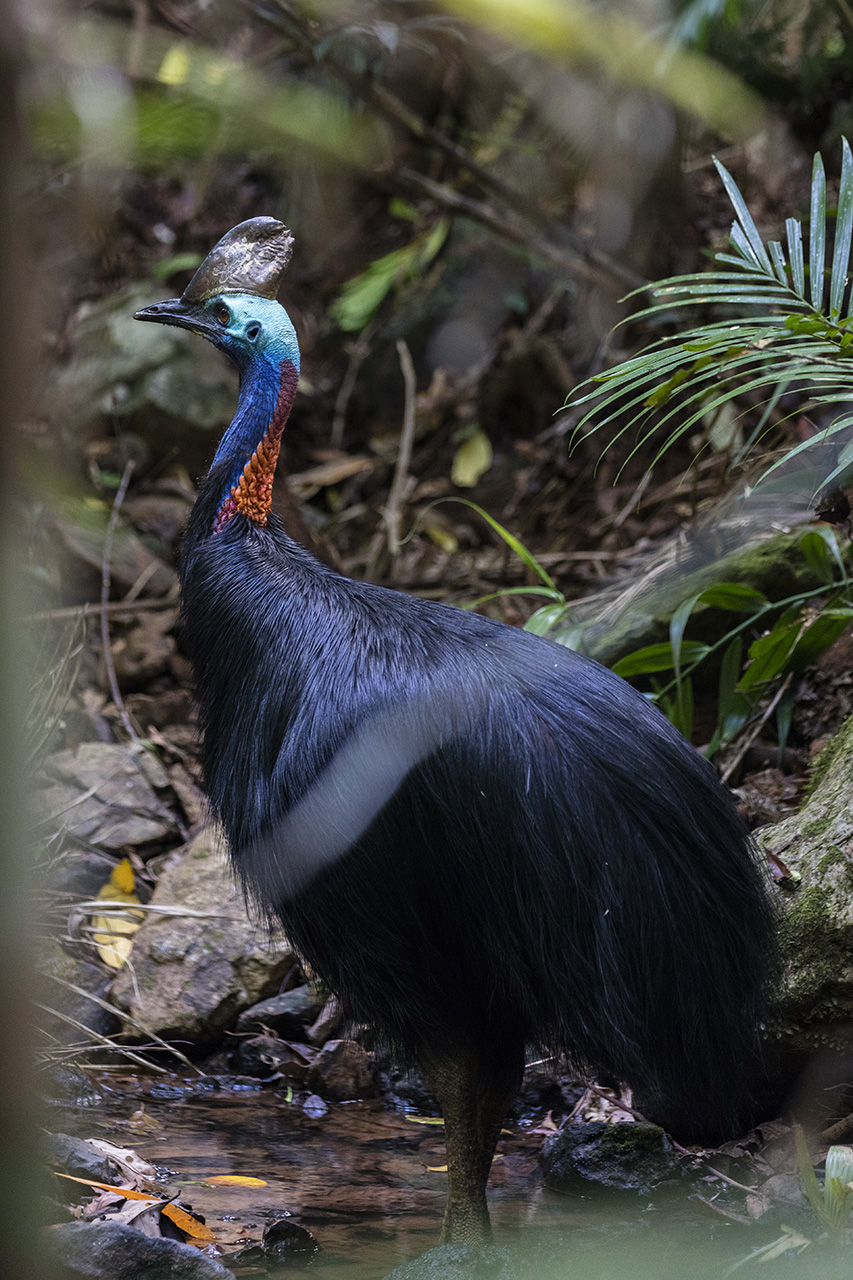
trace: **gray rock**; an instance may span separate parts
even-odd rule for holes
[[[289,1080],[302,1082],[307,1079],[316,1051],[307,1046],[292,1048],[290,1044],[272,1035],[257,1035],[239,1041],[234,1057],[234,1065],[241,1074],[263,1079],[278,1074]]]
[[[234,1275],[216,1260],[206,1256],[191,1246],[166,1238],[148,1236],[130,1226],[111,1222],[87,1223],[74,1222],[54,1227],[48,1234],[49,1244],[68,1277],[81,1277],[90,1280],[234,1280]]]
[[[40,1002],[45,1007],[37,1011],[39,1029],[55,1038],[59,1044],[79,1043],[87,1038],[75,1022],[103,1036],[109,1036],[119,1030],[119,1022],[115,1015],[106,1010],[89,995],[107,1000],[112,973],[97,965],[69,955],[55,939],[47,939],[41,944],[38,958]]]
[[[204,829],[186,848],[171,856],[160,878],[151,905],[185,909],[188,914],[161,915],[151,912],[135,935],[130,967],[121,970],[112,985],[112,1000],[144,1027],[165,1037],[207,1046],[232,1025],[240,1012],[276,991],[296,958],[284,938],[269,939],[263,927],[249,917],[242,894],[231,873],[222,836],[214,826]]]
[[[679,1172],[678,1159],[665,1133],[659,1126],[644,1122],[610,1122],[569,1122],[561,1131],[546,1138],[539,1158],[545,1184],[557,1190],[576,1190],[591,1181],[603,1186],[646,1193],[664,1179]]]
[[[56,406],[61,404],[64,417],[74,422],[77,429],[106,415],[122,419],[130,431],[137,423],[156,456],[177,445],[191,472],[202,468],[212,440],[217,439],[232,418],[236,396],[234,374],[215,352],[179,329],[135,323],[133,312],[162,297],[162,291],[150,284],[134,284],[118,293],[79,308],[68,363],[55,367],[43,390],[41,409],[50,420],[56,417]]]
[[[331,1101],[348,1101],[374,1096],[377,1092],[377,1072],[372,1056],[357,1042],[346,1040],[328,1041],[320,1052],[308,1076],[308,1087],[321,1096]]]
[[[115,857],[105,852],[82,850],[71,848],[65,850],[50,869],[46,877],[48,887],[53,893],[78,895],[91,898],[97,896],[98,892],[107,881],[116,865]]]
[[[782,877],[777,891],[783,910],[780,933],[786,969],[776,1000],[769,1041],[796,1061],[819,1054],[827,1061],[832,1054],[849,1054],[853,1048],[853,821],[853,721],[851,717],[816,761],[809,798],[797,814],[760,831],[759,847],[773,858],[777,874]]]
[[[323,1006],[323,1000],[317,996],[308,983],[292,990],[259,1003],[241,1014],[235,1027],[238,1033],[268,1029],[282,1039],[301,1041],[305,1039],[305,1029],[315,1021]]]
[[[150,752],[112,743],[86,742],[74,748],[57,752],[47,758],[44,768],[47,776],[58,780],[56,784],[45,788],[40,795],[40,808],[58,825],[65,826],[70,836],[106,849],[117,849],[144,844],[177,834],[177,825],[171,811],[158,799],[154,787],[168,787],[168,777],[159,761]]]
[[[119,1168],[101,1153],[94,1150],[87,1141],[61,1133],[44,1134],[41,1145],[42,1151],[51,1167],[73,1176],[113,1184]],[[89,1198],[91,1194],[90,1188],[82,1188]]]

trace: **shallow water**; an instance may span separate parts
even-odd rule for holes
[[[257,1242],[267,1224],[286,1215],[312,1233],[321,1249],[309,1268],[312,1280],[375,1280],[437,1244],[446,1187],[443,1126],[419,1123],[369,1103],[330,1104],[323,1116],[305,1115],[302,1094],[288,1103],[282,1093],[254,1091],[157,1098],[162,1086],[130,1078],[112,1082],[102,1104],[78,1109],[56,1108],[47,1127],[131,1147],[143,1158],[168,1171],[168,1180],[217,1235],[226,1267],[233,1264],[227,1255],[241,1244]],[[536,1163],[543,1136],[514,1126],[502,1136],[490,1181],[489,1198],[496,1243],[513,1247],[526,1280],[670,1280],[722,1277],[727,1267],[778,1236],[779,1228],[739,1227],[691,1198],[689,1182],[671,1184],[648,1197],[601,1193],[572,1197],[543,1188]],[[785,1258],[765,1266],[753,1262],[735,1274],[766,1280],[777,1274],[835,1276],[826,1259],[805,1257],[805,1264]],[[265,1180],[263,1187],[209,1186],[204,1178],[224,1174],[247,1175]],[[295,1271],[279,1266],[265,1273],[279,1280]],[[143,1092],[145,1118],[134,1123]],[[237,1275],[263,1274],[234,1266]],[[838,1274],[853,1275],[853,1264]]]

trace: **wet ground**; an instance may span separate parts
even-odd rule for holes
[[[446,1185],[443,1127],[366,1103],[332,1104],[322,1116],[306,1115],[303,1095],[253,1091],[176,1097],[152,1096],[175,1087],[149,1086],[140,1116],[140,1081],[125,1080],[97,1106],[51,1111],[48,1127],[133,1148],[142,1157],[165,1171],[170,1184],[216,1234],[226,1262],[238,1275],[265,1274],[278,1280],[294,1272],[283,1267],[265,1273],[235,1265],[228,1255],[244,1243],[257,1242],[267,1224],[286,1215],[310,1231],[321,1247],[308,1272],[314,1280],[375,1280],[437,1244]],[[568,1196],[543,1188],[536,1164],[543,1135],[514,1125],[502,1136],[490,1183],[490,1205],[497,1243],[519,1249],[524,1279],[660,1280],[723,1276],[727,1268],[779,1236],[779,1227],[742,1227],[712,1212],[692,1195],[696,1185],[686,1180],[665,1186],[647,1197],[607,1194]],[[750,1262],[739,1276],[811,1275],[811,1257],[805,1264],[784,1257],[768,1266]],[[235,1174],[264,1179],[264,1187],[211,1186],[205,1178]],[[824,1257],[814,1274],[835,1275]],[[708,1184],[703,1194],[712,1200],[721,1187]]]

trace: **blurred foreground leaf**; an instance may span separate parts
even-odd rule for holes
[[[759,99],[735,75],[700,54],[664,44],[626,12],[585,5],[574,0],[440,0],[445,8],[518,46],[540,54],[554,63],[597,66],[619,82],[653,90],[725,137],[742,139],[751,135],[760,124],[762,109]]]

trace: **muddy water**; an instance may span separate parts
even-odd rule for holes
[[[286,1215],[311,1232],[322,1248],[307,1273],[315,1280],[375,1280],[437,1243],[446,1185],[443,1129],[364,1103],[330,1105],[322,1116],[306,1116],[300,1095],[288,1103],[283,1094],[257,1091],[157,1098],[157,1092],[179,1092],[174,1087],[148,1086],[129,1079],[120,1084],[113,1080],[103,1104],[52,1115],[50,1127],[85,1137],[102,1137],[134,1151],[166,1172],[169,1181],[215,1233],[228,1266],[231,1251],[258,1240],[267,1224]],[[648,1199],[558,1195],[541,1187],[536,1160],[542,1136],[514,1127],[502,1137],[490,1182],[490,1204],[497,1242],[533,1249],[521,1270],[533,1280],[584,1276],[663,1280],[667,1277],[721,1276],[726,1267],[777,1236],[778,1230],[748,1233],[689,1199],[690,1188],[683,1184]],[[264,1179],[263,1187],[210,1186],[204,1179],[227,1173]],[[279,1268],[266,1274],[279,1280],[295,1272]],[[143,1118],[137,1118],[141,1090],[145,1093]],[[259,1273],[234,1267],[239,1276]]]

